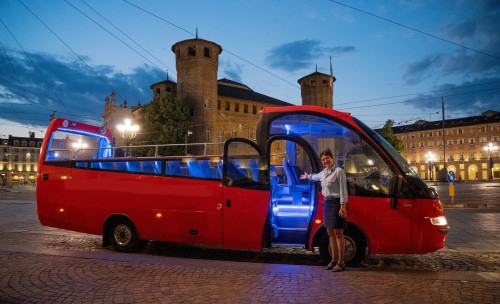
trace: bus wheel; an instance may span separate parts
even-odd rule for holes
[[[126,252],[136,252],[139,248],[140,242],[137,231],[135,227],[129,220],[125,219],[118,219],[113,222],[109,230],[109,238],[114,248],[119,251]]]
[[[358,229],[350,227],[344,230],[345,244],[345,261],[348,266],[358,266],[365,257],[366,249],[367,245],[364,237]]]
[[[364,258],[366,249],[366,242],[363,236],[357,229],[353,228],[349,228],[344,230],[345,246],[345,255],[344,259],[346,264],[351,267],[359,265]],[[325,263],[329,263],[331,260],[331,250],[329,244],[329,239],[328,235],[325,231],[320,241],[319,247],[320,255]]]

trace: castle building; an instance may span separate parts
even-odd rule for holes
[[[0,185],[20,184],[29,182],[34,183],[36,179],[37,166],[40,149],[42,144],[43,138],[35,138],[35,133],[31,132],[29,137],[16,137],[9,135],[9,137],[0,139]]]
[[[223,143],[230,137],[256,138],[256,127],[263,107],[288,106],[292,104],[254,91],[244,84],[224,78],[217,80],[218,62],[218,57],[223,50],[218,44],[205,40],[196,38],[182,41],[174,44],[171,49],[176,59],[177,83],[168,79],[151,85],[153,100],[159,98],[168,93],[182,101],[188,107],[190,122],[190,142],[205,143]],[[300,79],[303,105],[317,105],[332,108],[333,84],[331,76],[317,71]],[[116,125],[121,123],[125,118],[137,120],[140,107],[127,108],[126,105],[116,106],[114,93],[109,100],[108,96],[105,101],[104,126],[113,130],[115,134]],[[223,146],[213,147],[206,152],[209,154],[221,154]]]
[[[393,132],[405,145],[405,151],[400,154],[407,160],[421,177],[430,180],[435,179],[442,180],[446,178],[445,172],[450,171],[455,172],[456,180],[481,180],[500,179],[500,160],[499,156],[500,142],[500,113],[495,111],[487,111],[478,116],[444,120],[444,128],[442,120],[432,122],[420,120],[411,125],[393,127]]]

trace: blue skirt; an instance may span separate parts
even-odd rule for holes
[[[327,228],[342,229],[347,229],[347,220],[339,216],[340,206],[341,208],[340,198],[336,198],[326,199],[325,197],[323,211],[324,221],[323,226]]]

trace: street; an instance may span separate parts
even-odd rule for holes
[[[455,194],[453,200],[455,204],[467,204],[478,205],[489,207],[498,206],[500,203],[500,183],[498,182],[455,182],[454,185]],[[431,182],[427,181],[427,184],[431,187],[435,188],[439,195],[441,202],[445,204],[449,207],[453,207],[452,198],[449,194],[449,182]]]
[[[34,191],[33,187],[11,192],[0,191],[0,303],[311,303],[330,303],[336,301],[346,303],[500,303],[500,209],[472,209],[454,208],[445,210],[450,227],[445,248],[433,253],[422,255],[369,255],[360,267],[349,268],[340,274],[324,271],[317,252],[311,253],[296,247],[273,248],[259,252],[227,250],[211,247],[152,242],[140,253],[128,254],[101,247],[101,237],[40,226],[37,218]]]

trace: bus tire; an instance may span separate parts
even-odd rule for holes
[[[141,244],[136,228],[130,220],[124,218],[115,219],[111,224],[109,231],[109,238],[113,247],[118,251],[125,252],[136,252]]]
[[[357,266],[361,263],[365,256],[367,244],[365,239],[361,232],[356,228],[350,226],[344,230],[345,244],[345,261],[348,266]]]
[[[358,266],[365,257],[366,247],[366,241],[364,237],[358,229],[349,227],[344,230],[345,246],[345,255],[344,260],[347,266]],[[321,238],[319,246],[320,255],[322,259],[325,263],[329,263],[331,260],[331,252],[329,244],[329,239],[328,235],[325,230],[325,232]]]

